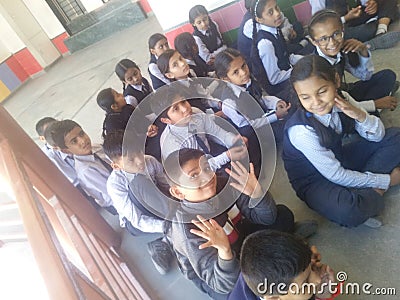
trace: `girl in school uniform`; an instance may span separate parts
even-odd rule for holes
[[[292,66],[302,57],[299,55],[289,54],[285,40],[279,28],[282,24],[284,19],[278,6],[275,0],[255,0],[251,7],[251,12],[253,20],[253,41],[251,57],[252,67],[252,71],[256,78],[262,85],[270,95],[276,96],[293,104],[297,103],[297,98],[293,92],[289,80],[292,70]]]
[[[197,44],[193,36],[189,32],[185,32],[180,34],[175,38],[174,43],[175,48],[186,60],[189,66],[195,73],[197,77],[208,77],[211,70],[210,66],[205,63],[203,59],[199,55],[199,49]]]
[[[378,228],[381,224],[379,220],[373,218],[381,212],[384,205],[382,196],[388,188],[400,183],[400,128],[385,129],[383,124],[379,118],[368,114],[348,93],[340,91],[340,77],[332,66],[323,57],[312,55],[303,58],[295,66],[291,75],[291,81],[302,105],[286,123],[283,145],[283,160],[291,184],[299,198],[304,201],[309,207],[328,219],[343,226],[353,227],[362,224]],[[344,145],[342,142],[343,136],[350,133],[355,134]]]
[[[115,72],[118,77],[123,83],[123,94],[127,103],[135,107],[148,95],[153,91],[147,79],[143,77],[139,68],[137,64],[132,61],[128,59],[124,59],[117,63],[115,68]]]
[[[169,83],[170,81],[162,74],[157,66],[157,61],[159,56],[167,50],[170,49],[167,39],[165,36],[159,33],[151,35],[148,41],[148,45],[150,53],[150,60],[149,64],[148,69],[152,83],[152,85],[155,90],[164,85]]]
[[[194,29],[193,36],[198,46],[199,50],[199,54],[202,59],[209,65],[213,65],[215,57],[219,52],[223,51],[227,47],[224,43],[220,32],[218,26],[209,16],[207,9],[202,5],[196,5],[190,9],[189,14],[189,21],[192,25]]]
[[[97,96],[97,103],[101,109],[102,109],[107,113],[103,122],[102,137],[105,138],[106,134],[113,131],[120,130],[125,130],[130,117],[134,110],[134,106],[127,103],[123,94],[119,93],[111,88],[107,88],[100,91]]]
[[[224,114],[238,130],[241,135],[247,137],[249,144],[249,159],[254,165],[257,175],[261,164],[261,158],[259,141],[255,131],[258,131],[261,135],[260,128],[269,124],[274,123],[272,126],[275,136],[278,141],[282,140],[284,122],[280,121],[287,115],[290,105],[284,101],[274,96],[266,96],[262,94],[262,89],[256,80],[253,79],[250,72],[243,55],[235,49],[228,48],[216,56],[215,65],[216,75],[221,79],[228,82],[221,95],[222,107],[222,111]],[[257,104],[258,103],[263,109],[259,108]],[[252,102],[250,95],[254,98]]]

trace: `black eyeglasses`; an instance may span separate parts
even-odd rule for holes
[[[329,43],[330,39],[331,39],[337,42],[341,42],[342,41],[344,36],[344,32],[342,30],[340,31],[335,31],[332,35],[328,36],[324,36],[318,39],[313,40],[321,46],[325,46]]]

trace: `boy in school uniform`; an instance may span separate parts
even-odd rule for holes
[[[147,176],[162,191],[167,192],[169,187],[165,177],[162,165],[153,157],[149,155],[145,155],[136,142],[134,135],[130,134],[126,135],[126,140],[124,144],[124,131],[120,130],[109,134],[104,138],[103,148],[106,155],[112,161],[111,165],[113,169],[107,181],[107,190],[113,201],[113,205],[119,214],[120,222],[120,226],[127,229],[129,233],[135,236],[147,233],[165,233],[168,227],[168,223],[154,214],[146,208],[141,202],[137,200],[131,189],[131,185],[134,178],[140,174]],[[162,274],[166,274],[170,268],[171,262],[174,256],[168,243],[162,237],[156,240],[148,243],[148,250],[152,260],[157,270]]]
[[[190,148],[202,150],[207,154],[211,154],[210,144],[206,135],[215,137],[222,141],[223,146],[230,149],[209,159],[210,166],[213,170],[217,170],[232,160],[238,160],[243,158],[246,154],[246,148],[244,144],[232,147],[236,143],[241,142],[241,138],[245,142],[248,140],[238,135],[236,135],[221,128],[214,121],[212,115],[201,112],[193,108],[187,100],[190,97],[185,97],[187,93],[184,87],[175,87],[168,86],[158,91],[162,97],[151,102],[152,110],[166,126],[160,137],[160,143],[162,159],[165,160],[171,152],[183,148]]]
[[[90,138],[83,130],[79,124],[71,120],[64,120],[56,123],[52,126],[51,135],[55,145],[62,151],[73,154],[75,162],[75,168],[80,185],[86,193],[96,199],[97,203],[111,213],[115,215],[116,211],[112,204],[111,197],[108,195],[106,187],[107,180],[113,169],[107,161],[100,145],[92,145]]]
[[[239,261],[236,254],[239,250],[244,237],[250,233],[261,229],[270,228],[291,232],[294,230],[294,220],[293,213],[285,206],[276,204],[271,194],[263,191],[254,174],[254,168],[250,164],[250,173],[239,162],[232,162],[232,171],[226,168],[226,172],[236,181],[226,185],[226,179],[217,176],[211,169],[203,152],[196,149],[183,149],[173,152],[164,163],[165,170],[171,185],[170,194],[180,201],[180,206],[176,213],[176,222],[172,222],[171,227],[168,233],[175,251],[182,273],[202,291],[209,294],[213,299],[224,299],[234,286],[239,274]],[[210,245],[214,239],[223,239],[222,247]],[[212,232],[215,228],[216,233],[211,237],[206,236],[207,232]],[[203,227],[207,227],[206,234],[200,232]],[[199,221],[186,221],[196,219],[196,215]]]
[[[51,138],[50,131],[51,133],[51,125],[58,121],[51,117],[45,117],[36,122],[36,131],[39,136],[39,138],[44,144],[41,149],[52,162],[64,175],[75,187],[79,184],[74,166],[74,160],[72,155],[58,150]]]
[[[278,300],[305,300],[334,299],[338,294],[341,289],[337,289],[334,295],[330,294],[331,290],[337,285],[334,281],[334,272],[330,267],[320,262],[321,257],[315,246],[309,247],[304,241],[289,234],[272,230],[261,230],[250,235],[246,238],[242,246],[240,259],[241,273],[235,287],[229,295],[227,300],[257,300],[261,299],[266,300],[271,299]],[[313,294],[313,289],[307,289],[307,286],[314,287],[319,294]],[[329,287],[329,283],[336,284]]]

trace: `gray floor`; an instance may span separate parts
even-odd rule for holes
[[[82,124],[94,142],[101,142],[101,128],[104,116],[103,112],[98,108],[95,99],[97,91],[110,86],[121,91],[122,85],[114,74],[114,66],[120,58],[130,58],[137,62],[146,78],[149,55],[147,48],[147,40],[150,35],[162,31],[154,16],[137,25],[83,50],[61,59],[40,76],[28,82],[4,102],[5,107],[32,138],[38,143],[34,127],[37,120],[45,116],[52,116],[60,119],[71,118]],[[374,287],[395,287],[400,294],[400,282],[397,278],[400,265],[400,221],[398,217],[400,209],[400,191],[398,187],[390,189],[385,196],[386,208],[381,217],[385,226],[375,230],[363,226],[353,229],[343,228],[323,219],[306,207],[304,203],[297,199],[289,184],[280,159],[278,158],[275,175],[271,188],[277,202],[284,203],[293,210],[297,219],[317,219],[320,225],[318,232],[310,241],[318,247],[323,256],[323,260],[330,264],[336,271],[345,271],[348,275],[348,281],[358,283],[371,283]],[[155,236],[139,237],[134,238],[123,231],[123,249],[130,258],[134,272],[141,275],[151,291],[152,299],[207,299],[193,285],[181,276],[177,268],[165,276],[159,275],[153,267],[145,248],[146,241],[152,240]],[[395,48],[373,52],[376,71],[390,67],[399,75],[400,65],[399,54],[400,44]],[[381,113],[387,126],[400,126],[400,107],[394,111]],[[374,295],[368,299],[398,299],[396,296],[387,297]],[[366,295],[350,295],[345,299],[367,299]],[[118,229],[117,219],[109,220]]]

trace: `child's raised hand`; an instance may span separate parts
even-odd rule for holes
[[[345,53],[354,52],[358,52],[361,56],[366,57],[370,56],[369,55],[367,46],[363,43],[355,39],[349,39],[345,41],[342,48]]]
[[[225,170],[236,182],[229,183],[231,186],[241,192],[253,198],[261,198],[263,195],[263,191],[254,173],[254,167],[252,163],[250,163],[250,171],[248,172],[246,168],[239,162],[232,161],[231,164],[233,170],[226,168]]]
[[[360,6],[356,6],[358,7],[353,8],[350,10],[348,12],[344,17],[346,21],[347,22],[351,20],[356,19],[360,17],[362,12],[362,7]]]
[[[147,137],[153,137],[157,135],[158,133],[158,127],[155,125],[153,124],[149,126],[147,132]]]
[[[211,219],[207,220],[201,216],[197,215],[198,220],[192,220],[192,223],[201,230],[191,229],[190,232],[198,236],[207,240],[207,241],[199,246],[199,249],[204,249],[209,247],[213,247],[217,249],[219,257],[225,260],[232,260],[233,256],[230,245],[229,240],[224,230],[215,220]]]
[[[354,106],[349,102],[341,98],[337,95],[335,98],[335,102],[337,107],[342,110],[342,112],[351,118],[355,119],[356,120],[361,123],[365,121],[367,114],[366,112],[359,108]]]
[[[368,0],[366,4],[365,12],[369,15],[373,15],[377,13],[378,8],[378,4],[377,3],[375,0]]]
[[[318,268],[314,267],[313,270],[317,275],[320,279],[320,283],[317,290],[316,298],[322,299],[326,298],[330,298],[332,296],[331,292],[332,288],[329,288],[333,286],[331,285],[330,287],[329,282],[334,283],[335,281],[335,272],[328,266],[329,265],[323,264]]]
[[[291,104],[286,102],[282,100],[279,100],[276,105],[276,114],[278,119],[282,119],[288,114],[288,110],[291,108]]]
[[[378,109],[389,109],[393,111],[397,106],[397,100],[395,97],[391,96],[386,96],[375,100],[375,107]]]

